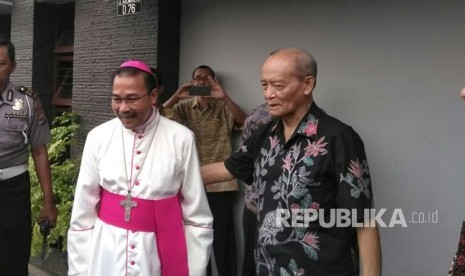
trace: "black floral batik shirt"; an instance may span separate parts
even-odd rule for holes
[[[225,163],[228,170],[239,179],[252,184],[257,192],[257,203],[258,236],[255,251],[256,271],[258,275],[353,275],[353,263],[351,251],[355,244],[356,232],[353,222],[359,223],[363,222],[366,211],[372,208],[372,194],[370,176],[362,140],[351,127],[328,115],[313,103],[289,140],[285,143],[282,120],[276,119],[254,131],[252,135]],[[349,218],[340,220],[344,216]]]

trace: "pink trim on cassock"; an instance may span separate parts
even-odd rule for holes
[[[181,209],[178,195],[158,200],[151,200],[136,198],[132,197],[132,200],[137,202],[137,207],[132,208],[129,222],[124,221],[124,209],[119,203],[127,197],[115,194],[102,189],[100,205],[98,216],[104,222],[117,227],[133,231],[152,232],[156,232],[156,242],[161,265],[161,275],[166,276],[176,275],[179,276],[189,276],[188,265],[187,250]]]
[[[93,230],[94,228],[93,226],[92,228],[82,229],[73,229],[71,228],[68,230],[73,231],[80,232]]]

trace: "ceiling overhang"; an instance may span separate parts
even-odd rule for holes
[[[0,15],[2,15],[11,14],[12,6],[12,0],[0,0]],[[36,2],[52,4],[62,4],[74,2],[76,0],[36,0]]]
[[[0,15],[9,14],[11,14],[12,2],[12,0],[0,0]]]

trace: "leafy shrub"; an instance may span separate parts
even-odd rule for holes
[[[54,119],[51,129],[52,138],[51,142],[47,145],[51,167],[54,201],[59,212],[56,227],[52,229],[48,238],[48,248],[53,247],[62,251],[66,251],[67,237],[67,231],[69,227],[74,192],[79,166],[78,161],[70,158],[70,147],[74,142],[74,138],[78,129],[78,116],[74,113],[70,112],[66,112]],[[33,231],[31,250],[31,255],[34,256],[41,254],[43,237],[40,232],[37,220],[43,204],[43,196],[41,188],[37,178],[32,156],[29,156],[29,169],[31,181],[31,203]]]

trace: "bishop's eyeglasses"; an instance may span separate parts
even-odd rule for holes
[[[112,103],[117,104],[122,104],[123,102],[127,104],[128,105],[135,104],[140,101],[139,100],[145,96],[149,95],[149,93],[147,93],[139,97],[131,97],[133,96],[126,98],[121,98],[112,96]]]

